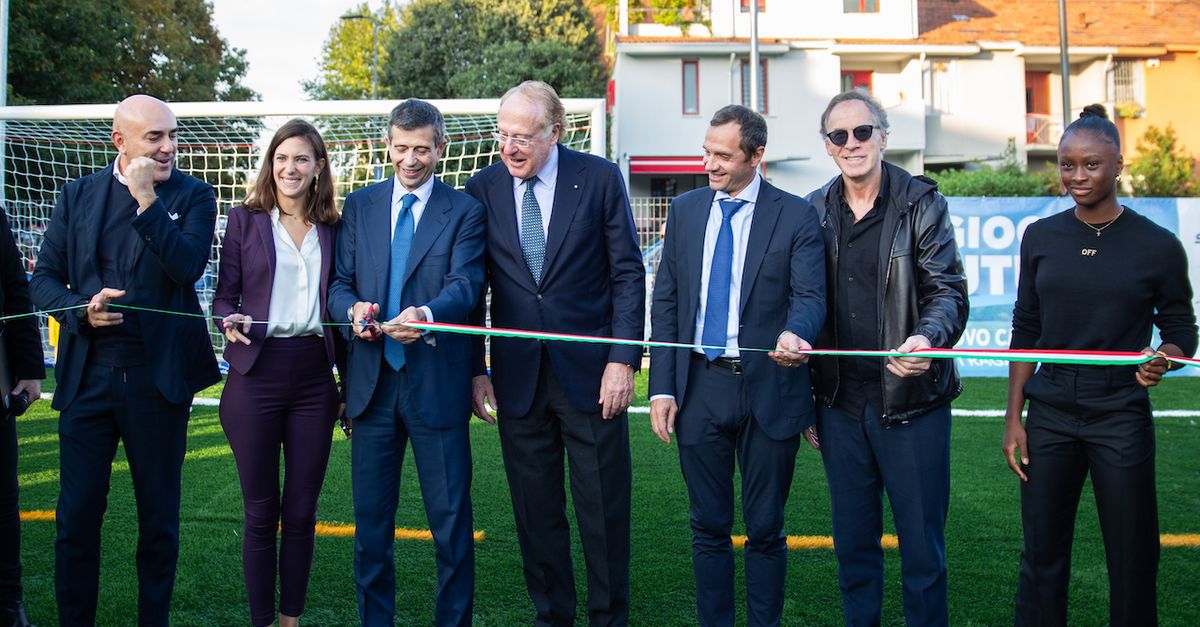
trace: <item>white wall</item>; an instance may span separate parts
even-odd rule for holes
[[[936,160],[942,158],[973,160],[996,158],[1002,154],[1010,138],[1015,138],[1019,148],[1023,147],[1025,135],[1024,60],[1010,51],[997,51],[952,61],[932,58],[931,62],[948,62],[954,65],[949,74],[948,106],[946,110],[929,109],[926,119],[926,160]]]
[[[766,0],[766,10],[759,13],[759,37],[764,38],[816,39],[851,36],[856,39],[915,39],[917,35],[916,0],[879,0],[879,13],[844,14],[842,0]],[[750,13],[740,13],[740,0],[712,0],[711,18],[713,35],[717,37],[748,37],[750,33]]]
[[[709,119],[716,110],[729,103],[729,58],[709,56],[648,57],[625,55],[619,45],[616,70],[616,99],[613,111],[615,154],[628,175],[628,156],[699,156]],[[769,138],[766,154],[768,179],[794,193],[808,192],[836,172],[824,151],[819,132],[819,119],[826,103],[840,88],[839,60],[827,51],[793,51],[783,55],[766,57],[768,65],[768,121]],[[699,61],[699,115],[683,115],[682,110],[682,59],[695,58]],[[740,75],[735,64],[734,102],[741,102]]]

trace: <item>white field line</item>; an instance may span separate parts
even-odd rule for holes
[[[951,414],[956,417],[1003,417],[1006,412],[1002,409],[995,409],[973,410],[954,408]],[[1157,417],[1188,418],[1200,418],[1200,410],[1156,410],[1153,414]],[[219,407],[219,399],[209,398],[195,398],[191,405],[195,407]],[[628,409],[629,414],[649,414],[649,406],[633,406]],[[48,401],[52,399],[53,395],[49,393],[42,393],[41,398]]]

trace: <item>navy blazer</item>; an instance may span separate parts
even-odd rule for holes
[[[813,345],[826,315],[825,294],[824,244],[817,214],[809,202],[762,181],[754,209],[741,281],[738,346],[752,348],[775,348],[779,334],[787,329]],[[657,271],[651,308],[652,340],[695,344],[696,319],[700,301],[702,268],[706,224],[716,192],[708,187],[687,192],[671,203],[662,255]],[[816,421],[809,368],[784,368],[771,361],[765,352],[742,351],[741,357],[749,390],[750,409],[768,437],[781,440],[794,437]],[[673,395],[681,411],[685,407],[691,349],[651,348],[649,395]]]
[[[477,201],[439,181],[434,186],[415,231],[409,253],[401,299],[401,310],[411,306],[428,306],[436,322],[466,323],[483,286],[484,212]],[[346,197],[337,242],[335,277],[329,289],[328,310],[333,320],[347,320],[347,310],[357,301],[376,303],[384,310],[387,296],[392,228],[390,215],[394,177],[355,192]],[[461,335],[439,333],[404,346],[411,396],[421,420],[432,428],[447,428],[468,422],[471,411],[469,338]],[[347,415],[355,418],[365,410],[374,392],[381,370],[388,367],[383,360],[383,344],[394,340],[382,335],[376,342],[353,337],[349,343],[347,397]]]
[[[5,383],[10,386],[19,380],[41,380],[45,378],[44,358],[42,348],[41,335],[36,317],[30,316],[0,322],[0,338],[3,342],[8,361],[9,371],[12,380]],[[28,287],[25,263],[18,248],[5,213],[0,209],[0,315],[13,315],[30,313],[33,309]]]
[[[248,314],[256,321],[267,321],[277,260],[271,216],[267,211],[251,211],[240,204],[230,210],[222,246],[218,281],[212,305],[212,314],[223,318],[234,313]],[[224,351],[224,358],[234,370],[245,375],[252,369],[266,339],[267,324],[254,324],[246,335],[252,342],[248,345],[237,342],[228,343]],[[333,272],[336,226],[318,223],[316,227],[321,254],[319,297],[323,321],[331,321],[327,309],[327,293]],[[344,343],[338,328],[326,327],[323,335],[329,366],[338,365],[340,374],[344,377]]]
[[[217,210],[213,187],[174,168],[169,179],[156,185],[157,200],[130,222],[138,235],[130,283],[138,285],[139,301],[127,304],[198,315],[202,313],[194,287],[209,261]],[[85,303],[103,288],[97,252],[113,174],[113,164],[100,171],[68,183],[60,193],[45,234],[29,287],[36,308],[53,309]],[[137,312],[149,367],[159,392],[170,403],[188,403],[195,393],[220,380],[206,320],[148,311]],[[82,309],[54,314],[61,326],[56,373],[57,386],[51,407],[62,412],[76,396],[90,346],[90,326]]]
[[[604,159],[558,146],[559,161],[553,208],[547,232],[545,257],[540,286],[535,283],[522,254],[517,227],[513,179],[502,161],[485,168],[467,182],[466,191],[487,206],[487,278],[491,288],[491,324],[498,327],[643,340],[645,313],[645,275],[632,214],[618,166]],[[607,364],[612,361],[640,368],[642,348],[637,346],[560,342],[545,343],[555,372],[575,408],[585,413],[599,413],[600,380]],[[541,341],[494,337],[491,341],[491,366],[497,402],[506,415],[517,416],[527,413],[535,393],[542,352]],[[484,345],[481,339],[474,342],[474,374],[484,374]],[[484,321],[482,302],[472,319],[477,323]]]

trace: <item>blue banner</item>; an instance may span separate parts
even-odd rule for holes
[[[957,241],[967,277],[971,310],[968,326],[958,348],[1007,348],[1018,281],[1020,240],[1029,225],[1039,219],[1071,208],[1075,205],[1069,197],[994,198],[979,197],[949,197],[948,201]],[[1197,284],[1197,270],[1200,265],[1200,199],[1140,198],[1122,199],[1122,203],[1180,236],[1189,255],[1190,274],[1193,285]],[[975,359],[958,359],[958,366],[962,376],[1007,376],[1008,366],[1003,362]],[[1199,369],[1187,368],[1189,374],[1200,375]]]

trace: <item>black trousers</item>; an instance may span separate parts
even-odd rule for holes
[[[106,506],[117,443],[123,441],[137,504],[138,540],[136,555],[139,594],[138,625],[167,625],[179,546],[180,477],[185,449],[189,404],[173,404],[160,397],[148,366],[114,367],[87,364],[77,396],[59,418],[60,492],[56,513],[57,534],[55,580],[59,619],[62,625],[94,625],[99,581],[101,526]]]
[[[1030,465],[1023,468],[1030,480],[1020,486],[1024,535],[1016,602],[1016,625],[1066,625],[1071,551],[1078,503],[1085,477],[1091,474],[1105,549],[1110,585],[1110,624],[1114,626],[1151,626],[1157,624],[1156,585],[1160,546],[1155,485],[1155,444],[1151,410],[1146,390],[1136,383],[1133,368],[1116,367],[1044,365],[1024,387],[1029,406],[1026,427]]]
[[[681,467],[688,492],[698,623],[704,627],[733,627],[735,619],[735,563],[731,535],[735,513],[734,470],[735,460],[741,471],[741,510],[745,525],[744,568],[748,627],[779,626],[783,612],[787,555],[784,512],[792,481],[801,434],[784,440],[773,440],[762,430],[751,410],[745,376],[709,363],[700,355],[691,360],[685,400],[677,416],[676,427]]]
[[[605,421],[599,413],[583,413],[572,406],[547,356],[543,355],[534,401],[529,412],[522,416],[499,415],[499,429],[503,456],[512,499],[527,588],[536,611],[535,626],[572,626],[576,611],[576,592],[571,556],[571,537],[565,508],[564,449],[570,469],[570,487],[587,570],[589,624],[594,627],[628,625],[629,602],[630,528],[632,475],[627,412]]]
[[[15,419],[6,417],[0,408],[0,610],[12,607],[21,599],[21,586],[19,498],[17,467],[17,443]]]

